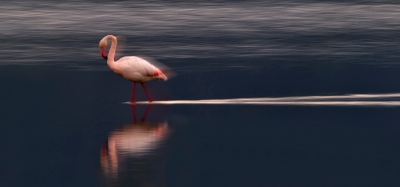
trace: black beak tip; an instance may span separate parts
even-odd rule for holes
[[[103,56],[103,57],[106,61],[108,58],[107,56]]]

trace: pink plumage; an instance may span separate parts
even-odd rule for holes
[[[141,83],[142,86],[150,102],[152,101],[149,93],[144,85],[144,83],[154,79],[158,79],[166,81],[168,78],[163,71],[168,68],[164,67],[163,69],[156,67],[155,63],[140,57],[135,56],[131,56],[123,57],[116,61],[114,61],[117,43],[117,38],[112,35],[107,35],[99,42],[100,52],[101,56],[107,60],[107,63],[111,70],[112,70],[117,74],[134,83],[131,97],[130,102],[133,103],[135,102],[135,95],[136,83]],[[105,50],[107,46],[107,41],[111,39],[112,43],[108,55],[106,55]]]

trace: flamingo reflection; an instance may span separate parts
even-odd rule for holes
[[[132,160],[142,162],[150,156],[153,150],[156,149],[165,138],[168,133],[168,126],[167,122],[157,123],[153,123],[146,121],[146,117],[150,110],[151,105],[148,106],[139,123],[136,119],[136,110],[135,105],[131,105],[131,107],[134,123],[126,125],[119,129],[114,130],[109,136],[107,142],[102,146],[101,153],[101,163],[102,169],[107,176],[113,178],[118,177],[121,168],[131,163]]]

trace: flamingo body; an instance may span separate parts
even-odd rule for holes
[[[154,79],[160,79],[165,81],[169,78],[158,68],[148,61],[140,57],[132,56],[123,57],[116,61],[114,61],[115,54],[117,43],[117,38],[112,35],[107,35],[99,42],[100,52],[101,56],[107,60],[107,63],[111,70],[112,70],[117,74],[134,83],[131,97],[130,102],[134,103],[135,99],[135,95],[136,83],[141,83],[142,86],[150,102],[152,101],[149,93],[143,83],[150,81]],[[112,43],[108,55],[106,55],[105,50],[107,46],[107,41],[111,39]]]
[[[151,80],[156,79],[167,80],[167,78],[162,72],[162,71],[157,68],[153,65],[151,64],[147,61],[139,57],[133,56],[127,56],[129,57],[124,57],[115,62],[115,65],[111,66],[109,65],[110,67],[115,73],[120,75],[126,79],[132,82],[141,83],[147,82]]]

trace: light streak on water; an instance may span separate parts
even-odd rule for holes
[[[310,96],[288,97],[275,97],[253,98],[244,98],[222,99],[215,99],[193,100],[177,100],[155,101],[150,103],[156,105],[175,105],[179,104],[196,105],[293,105],[316,106],[383,106],[400,106],[400,100],[381,100],[384,99],[400,99],[400,93],[391,93],[389,94],[361,94],[343,95],[321,96]],[[149,101],[139,101],[134,104],[149,104]],[[132,103],[127,102],[128,105]]]

